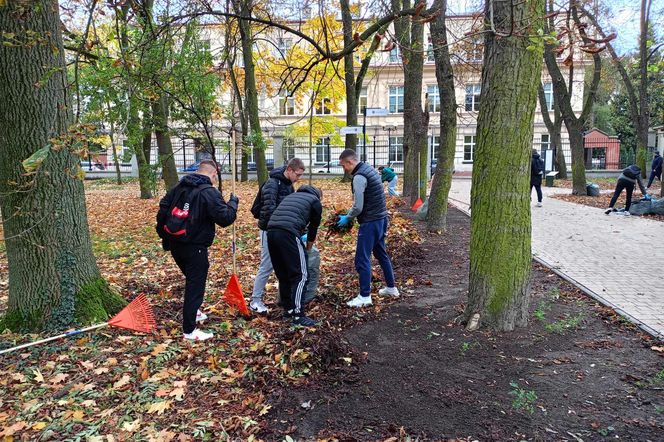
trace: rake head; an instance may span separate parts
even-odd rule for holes
[[[144,293],[140,294],[120,312],[108,321],[109,325],[130,330],[147,333],[154,331],[156,327],[156,323],[152,309]]]
[[[223,298],[229,305],[237,309],[242,315],[246,316],[250,316],[250,313],[247,307],[239,281],[237,275],[233,273],[227,285]]]

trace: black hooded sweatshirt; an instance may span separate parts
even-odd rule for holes
[[[214,187],[206,187],[201,190],[191,203],[189,219],[187,226],[187,244],[198,245],[208,247],[213,243],[215,232],[215,224],[224,227],[230,226],[235,220],[238,204],[238,199],[232,196],[227,204],[218,189]],[[167,237],[171,241],[179,241],[174,238],[165,235],[163,228],[173,204],[173,200],[183,186],[190,192],[202,185],[212,186],[209,177],[194,173],[183,177],[178,185],[169,191],[160,202],[157,217],[157,224],[156,229],[158,234],[162,239]]]
[[[275,210],[285,197],[293,193],[294,189],[290,180],[285,177],[284,173],[287,167],[284,166],[273,170],[269,173],[269,178],[261,188],[261,206],[260,217],[258,221],[258,227],[262,230],[267,230],[270,218]]]

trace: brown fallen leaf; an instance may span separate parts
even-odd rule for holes
[[[162,415],[166,410],[170,408],[172,401],[168,400],[164,401],[161,401],[150,404],[147,410],[147,413],[150,414],[157,413],[157,415]]]

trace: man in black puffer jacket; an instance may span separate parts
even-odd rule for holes
[[[267,234],[268,224],[273,213],[285,197],[294,192],[293,184],[298,181],[304,173],[304,163],[298,158],[293,158],[284,166],[271,171],[269,179],[263,184],[260,190],[260,197],[261,205],[258,226],[260,231],[261,251],[261,259],[254,283],[250,305],[250,309],[257,313],[267,313],[268,309],[263,302],[263,297],[266,284],[273,270],[267,243]]]
[[[650,188],[654,179],[657,178],[662,182],[662,170],[663,160],[658,151],[656,151],[653,159],[651,168],[651,172],[648,183],[646,187]]]
[[[286,197],[273,213],[268,224],[268,230],[267,235],[269,252],[279,284],[280,296],[285,317],[291,317],[295,325],[315,326],[316,322],[309,318],[304,313],[302,298],[305,292],[307,279],[307,256],[302,235],[306,233],[306,250],[310,250],[314,244],[322,215],[322,191],[316,187],[305,185],[300,187],[298,191]]]
[[[630,215],[629,209],[631,204],[632,195],[636,184],[638,184],[642,194],[646,197],[647,193],[640,176],[641,170],[637,165],[631,165],[624,169],[618,179],[614,193],[609,206],[605,211],[607,215],[617,210],[613,207],[624,188],[626,191],[626,201],[624,215]]]
[[[211,160],[203,160],[195,173],[183,177],[178,185],[168,192],[164,198],[160,201],[156,229],[163,242],[165,249],[169,249],[176,263],[186,278],[183,312],[183,329],[185,339],[204,340],[214,336],[196,328],[196,321],[207,318],[199,309],[203,301],[209,264],[208,257],[208,247],[212,244],[215,234],[215,224],[225,227],[230,226],[235,221],[239,201],[237,197],[231,194],[229,202],[225,202],[219,190],[212,185],[217,182],[217,164]],[[178,224],[178,228],[173,228],[173,224]]]

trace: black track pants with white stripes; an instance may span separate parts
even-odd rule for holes
[[[307,257],[305,248],[299,237],[282,230],[269,230],[267,234],[268,238],[268,248],[275,273],[279,282],[279,289],[282,305],[285,311],[292,311],[294,315],[303,314],[302,299],[306,290],[307,274]]]

